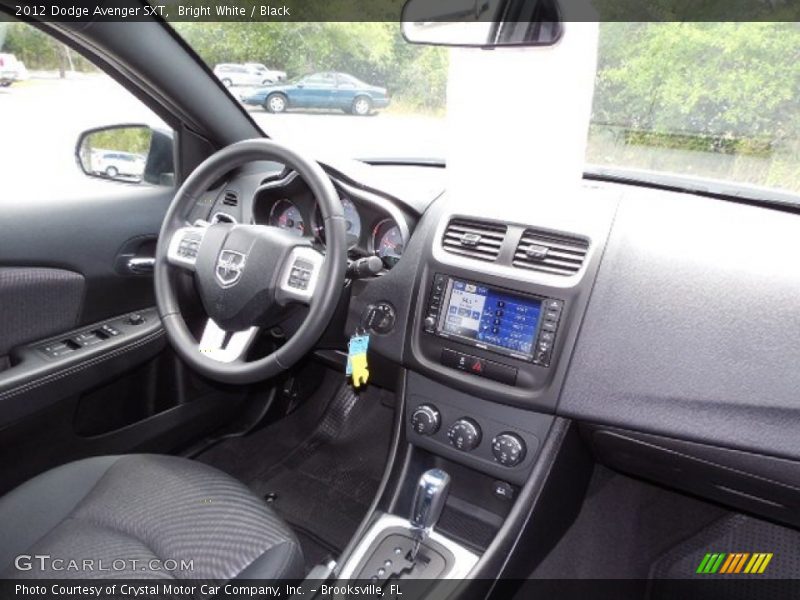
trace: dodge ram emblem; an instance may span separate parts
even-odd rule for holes
[[[236,284],[241,278],[245,265],[246,255],[242,253],[230,250],[223,250],[218,257],[215,273],[218,283],[224,288],[230,287]]]

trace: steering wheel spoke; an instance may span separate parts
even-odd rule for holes
[[[231,363],[243,359],[260,329],[254,326],[242,331],[228,332],[219,327],[214,320],[209,319],[205,327],[198,345],[198,351],[206,357],[221,363]]]
[[[171,237],[167,251],[167,261],[172,265],[186,269],[190,271],[194,271],[200,246],[208,226],[196,225],[178,228]]]
[[[291,250],[285,260],[280,277],[276,294],[278,303],[286,305],[291,302],[297,302],[308,305],[313,297],[320,275],[325,257],[319,251],[308,245],[298,245]]]

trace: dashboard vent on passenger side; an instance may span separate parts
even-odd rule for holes
[[[508,226],[463,218],[454,218],[448,224],[443,236],[442,243],[444,250],[451,253],[465,256],[479,260],[493,262],[498,258]]]
[[[222,204],[229,206],[238,206],[238,195],[235,191],[231,190],[226,190],[223,197]]]
[[[589,246],[588,240],[564,234],[548,233],[532,229],[526,229],[515,252],[512,263],[515,267],[565,276],[573,275],[579,271],[585,259]]]

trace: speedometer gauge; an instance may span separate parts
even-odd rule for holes
[[[395,265],[402,255],[405,243],[399,226],[391,219],[385,219],[376,226],[373,231],[372,246],[374,254],[381,258],[386,267],[390,268]]]
[[[341,198],[341,201],[344,213],[345,224],[348,246],[349,249],[355,247],[360,240],[361,232],[361,219],[358,210],[351,200],[347,198]],[[318,207],[314,215],[314,231],[320,241],[325,244],[325,233],[322,217]]]
[[[275,203],[270,211],[269,220],[269,225],[281,228],[290,232],[298,237],[302,237],[305,233],[305,227],[302,215],[296,205],[289,200],[283,199]]]

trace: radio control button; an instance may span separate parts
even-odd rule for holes
[[[561,300],[553,299],[547,299],[544,304],[546,310],[555,310],[560,313],[564,304]]]
[[[423,325],[424,329],[429,332],[433,332],[436,324],[436,320],[433,316],[429,316],[424,319]]]
[[[558,321],[560,318],[560,311],[548,310],[545,313],[545,318],[549,320]]]
[[[555,332],[557,328],[557,323],[553,321],[547,320],[545,320],[542,324],[542,330],[545,331],[551,332]]]

